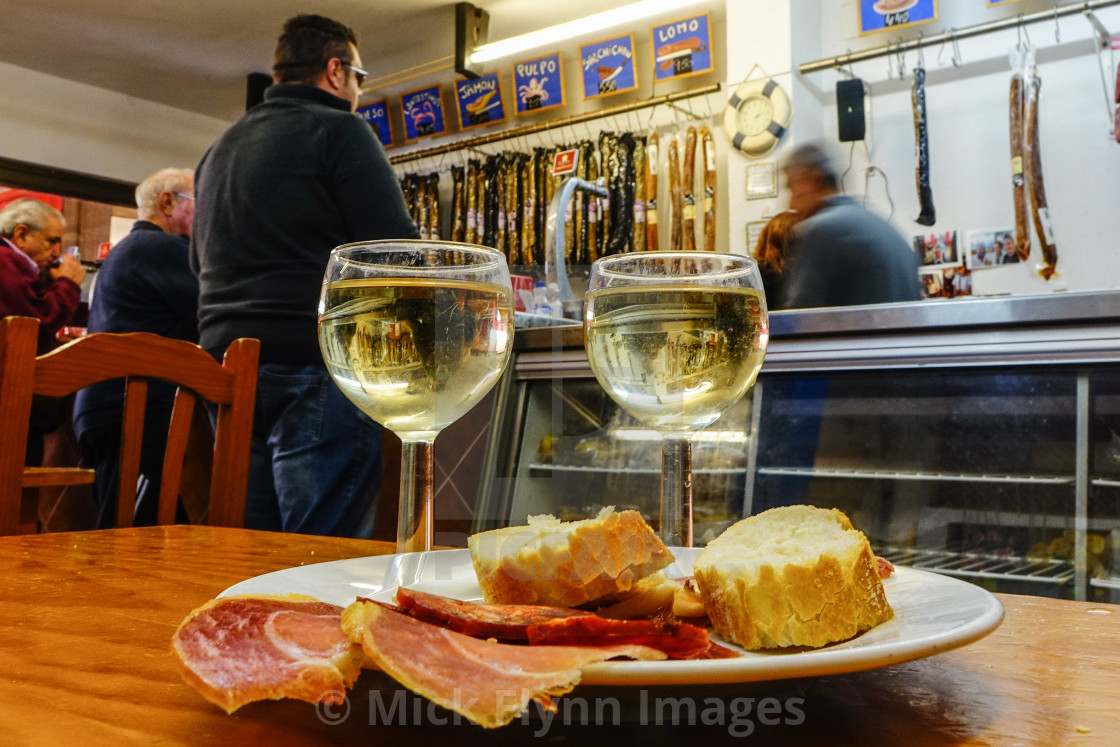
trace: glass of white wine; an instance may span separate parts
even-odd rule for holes
[[[704,252],[641,252],[604,257],[593,263],[585,303],[584,333],[587,358],[599,383],[614,401],[641,423],[661,433],[663,446],[659,536],[669,546],[692,546],[691,434],[713,423],[752,387],[761,368],[769,336],[767,312],[760,275],[754,260],[745,256]]]
[[[403,444],[397,538],[397,552],[430,550],[433,538],[433,442],[439,432],[470,410],[491,389],[509,362],[513,340],[513,307],[511,281],[506,259],[497,251],[485,247],[440,241],[388,240],[343,245],[333,250],[325,274],[319,307],[319,344],[326,366],[342,392],[366,414],[399,437]]]

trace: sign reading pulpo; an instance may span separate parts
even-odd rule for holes
[[[463,79],[456,82],[457,109],[461,128],[466,129],[484,124],[502,122],[507,118],[504,105],[498,73],[492,72],[473,80]]]
[[[513,68],[513,81],[515,104],[515,110],[518,115],[541,111],[565,105],[562,58],[560,52],[542,57],[516,63]]]
[[[444,133],[446,129],[446,124],[444,119],[440,86],[437,85],[406,93],[401,96],[401,101],[405,130],[405,137],[407,141]]]
[[[634,34],[627,34],[580,47],[581,76],[583,81],[583,99],[590,99],[636,89],[638,85],[636,69],[634,63]]]
[[[388,112],[388,100],[381,100],[358,107],[356,113],[368,123],[383,146],[388,147],[392,145],[392,136]]]
[[[651,32],[654,55],[654,77],[657,82],[699,74],[711,71],[714,67],[711,48],[710,13],[700,15],[675,21],[662,25],[652,27]]]

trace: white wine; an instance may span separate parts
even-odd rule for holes
[[[510,291],[496,285],[459,280],[397,278],[349,279],[328,284],[320,310],[319,339],[323,359],[340,389],[367,415],[406,440],[433,440],[439,431],[462,416],[488,392],[505,367],[512,351],[512,305]]]
[[[751,388],[762,365],[769,332],[761,292],[748,287],[624,286],[589,292],[587,299],[586,347],[590,364],[600,384],[621,407],[647,426],[670,432],[689,432],[711,424]]]

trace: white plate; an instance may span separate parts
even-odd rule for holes
[[[814,650],[745,652],[741,658],[647,662],[615,661],[585,666],[582,682],[588,684],[652,685],[742,682],[843,673],[877,668],[926,657],[971,643],[996,629],[1005,615],[1001,604],[992,594],[970,583],[929,572],[900,567],[884,583],[888,600],[896,613],[893,619],[849,641]],[[399,585],[465,600],[481,600],[481,594],[467,549],[357,558],[286,569],[252,578],[226,589],[220,596],[254,593],[303,593],[344,607],[360,595],[391,603]],[[666,570],[670,576],[691,576],[692,562],[700,548],[670,548],[678,560]]]

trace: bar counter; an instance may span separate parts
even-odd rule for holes
[[[551,744],[616,744],[639,739],[646,744],[696,743],[696,739],[797,745],[882,744],[930,745],[1113,744],[1120,732],[1120,607],[999,594],[1007,613],[1003,625],[989,636],[964,648],[894,667],[843,675],[738,685],[636,688],[579,686],[571,695],[589,704],[618,702],[619,710],[602,709],[603,722],[596,725],[593,707],[586,725],[579,723],[580,710],[561,707],[560,715],[547,724],[537,716],[487,731],[468,723],[443,723],[449,715],[399,688],[381,672],[365,672],[350,693],[350,711],[325,713],[304,702],[274,701],[250,704],[229,717],[182,682],[168,651],[172,633],[186,614],[237,581],[285,567],[392,552],[390,543],[194,526],[172,526],[0,538],[0,742],[7,744],[334,744],[438,743],[523,744],[537,736]],[[658,725],[649,704],[672,697],[697,703],[697,718],[673,725],[669,710]],[[399,707],[388,725],[384,716],[396,698]],[[767,701],[769,710],[744,709]]]

